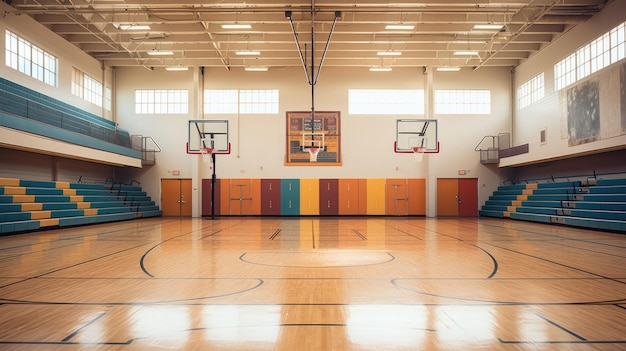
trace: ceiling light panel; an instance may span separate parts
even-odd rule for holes
[[[224,29],[251,29],[251,25],[249,24],[224,24],[220,26]]]

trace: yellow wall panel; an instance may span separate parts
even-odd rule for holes
[[[319,179],[300,179],[300,215],[319,215]]]
[[[385,215],[385,178],[371,178],[367,180],[367,215]]]

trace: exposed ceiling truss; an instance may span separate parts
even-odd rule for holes
[[[391,3],[363,0],[357,2],[323,1],[295,3],[282,0],[233,2],[188,0],[6,0],[5,15],[28,15],[65,39],[108,66],[134,66],[157,67],[186,66],[222,67],[226,69],[245,67],[301,67],[302,62],[294,41],[294,33],[286,16],[288,11],[301,43],[311,42],[314,33],[316,56],[320,58],[337,13],[342,15],[336,22],[323,66],[348,67],[369,67],[450,66],[467,67],[500,66],[515,67],[574,26],[587,20],[613,0],[476,0],[472,1],[440,0],[421,2],[400,1]],[[224,29],[223,24],[250,24],[249,29]],[[500,29],[476,29],[475,25],[501,25]],[[386,29],[388,24],[410,26],[403,29]],[[258,51],[258,55],[237,55],[238,51]],[[380,56],[381,52],[401,52],[396,56]],[[171,51],[171,55],[151,56],[155,52]],[[313,28],[311,23],[312,9],[315,17]],[[456,55],[461,51],[467,51],[465,56]]]

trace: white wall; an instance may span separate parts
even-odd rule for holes
[[[112,86],[111,77],[103,68],[101,63],[85,53],[75,46],[26,15],[17,16],[12,14],[0,16],[0,29],[2,33],[0,37],[0,57],[2,64],[0,64],[0,76],[11,81],[42,93],[46,95],[77,107],[99,116],[112,120],[112,113],[105,113],[104,109],[71,94],[71,83],[73,66],[77,68],[105,85]],[[58,68],[57,73],[58,79],[57,86],[54,87],[28,76],[5,65],[5,34],[6,29],[27,40],[38,47],[58,58]]]
[[[516,110],[513,121],[513,145],[529,144],[529,153],[501,160],[501,166],[517,166],[529,163],[535,163],[575,156],[618,148],[622,148],[626,143],[626,134],[593,142],[568,147],[565,102],[554,89],[554,65],[575,51],[582,46],[626,20],[626,1],[614,1],[601,12],[586,22],[575,27],[515,69],[514,89],[543,71],[545,78],[545,97],[536,103],[521,110]],[[616,77],[615,71],[617,64],[604,69],[586,79],[601,79],[601,97],[618,94],[619,84],[609,83],[611,77]],[[545,144],[540,144],[539,135],[541,129],[545,129],[547,140]],[[602,118],[606,118],[607,109],[601,110]]]
[[[194,187],[200,182],[196,179],[210,178],[212,171],[209,164],[202,163],[200,156],[185,154],[187,120],[203,118],[200,109],[196,110],[198,85],[203,81],[205,89],[278,89],[280,98],[279,113],[274,115],[247,115],[205,116],[210,119],[229,119],[231,155],[216,155],[216,173],[218,178],[428,178],[428,215],[435,215],[436,178],[456,178],[460,169],[469,171],[465,177],[479,178],[481,204],[500,183],[497,168],[481,165],[475,147],[484,135],[493,135],[510,130],[510,70],[506,68],[485,68],[475,71],[466,70],[455,73],[433,73],[433,87],[439,89],[492,89],[492,113],[487,116],[433,116],[439,119],[439,137],[441,141],[441,153],[425,156],[424,162],[416,162],[411,154],[397,154],[393,152],[396,118],[424,118],[424,116],[388,115],[348,115],[348,88],[400,89],[428,89],[428,79],[422,72],[422,67],[396,69],[392,72],[370,72],[363,68],[346,68],[324,67],[315,90],[315,111],[341,111],[342,166],[285,166],[286,111],[311,111],[311,91],[302,68],[273,69],[268,72],[246,72],[242,70],[206,69],[202,79],[198,69],[185,72],[168,72],[161,69],[123,68],[115,69],[117,107],[116,114],[121,127],[130,130],[141,130],[143,135],[153,137],[163,150],[157,157],[156,165],[127,175],[138,179],[153,198],[159,198],[160,178],[172,178],[172,170],[180,170],[180,178],[195,178]],[[134,89],[186,89],[192,92],[191,111],[186,115],[134,115]],[[198,202],[195,214],[202,208]]]

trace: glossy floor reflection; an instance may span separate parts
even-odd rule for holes
[[[506,220],[474,218],[453,219],[393,218],[251,218],[189,219],[159,218],[0,237],[0,350],[371,350],[623,350],[626,344],[626,235]]]

